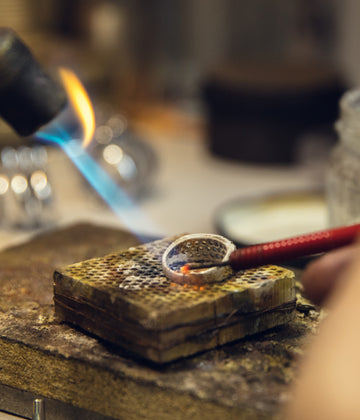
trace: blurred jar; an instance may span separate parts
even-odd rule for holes
[[[49,180],[47,168],[47,153],[45,147],[41,146],[23,146],[17,147],[7,146],[0,149],[0,213],[1,217],[0,224],[0,228],[13,228],[30,229],[47,227],[52,224],[54,220],[55,210],[53,203],[53,192],[51,184]]]
[[[327,175],[327,194],[329,217],[329,222],[331,226],[336,226],[354,223],[360,221],[360,89],[347,91],[342,97],[340,101],[340,119],[337,121],[336,126],[339,138],[339,142],[331,154],[329,169]]]

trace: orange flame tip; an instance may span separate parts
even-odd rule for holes
[[[60,76],[69,100],[78,116],[83,129],[83,140],[82,145],[84,148],[88,146],[92,139],[95,129],[95,119],[92,105],[89,96],[80,81],[72,71],[64,68],[60,68],[59,71]]]
[[[183,274],[188,274],[190,270],[190,268],[188,264],[186,264],[182,266],[180,270]]]

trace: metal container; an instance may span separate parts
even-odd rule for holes
[[[360,90],[352,90],[345,93],[340,102],[340,118],[336,124],[339,140],[331,155],[326,181],[329,216],[330,225],[335,226],[343,225],[360,222]]]

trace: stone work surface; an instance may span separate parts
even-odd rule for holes
[[[185,359],[159,367],[134,358],[122,350],[60,322],[54,317],[53,290],[53,272],[57,267],[108,254],[137,244],[137,239],[127,232],[84,224],[42,234],[25,244],[0,252],[0,383],[18,390],[30,392],[117,419],[232,419],[281,419],[281,408],[290,397],[290,385],[296,377],[297,369],[307,337],[316,330],[320,313],[299,295],[295,320],[287,326],[276,329]]]

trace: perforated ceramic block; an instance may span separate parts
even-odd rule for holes
[[[125,251],[59,268],[54,275],[54,297],[56,313],[59,318],[124,348],[144,358],[160,363],[167,362],[224,344],[241,338],[288,322],[292,319],[295,309],[295,281],[293,272],[284,268],[271,265],[235,273],[224,281],[200,286],[173,283],[164,275],[161,263],[162,254],[174,238],[170,238],[131,248]]]

